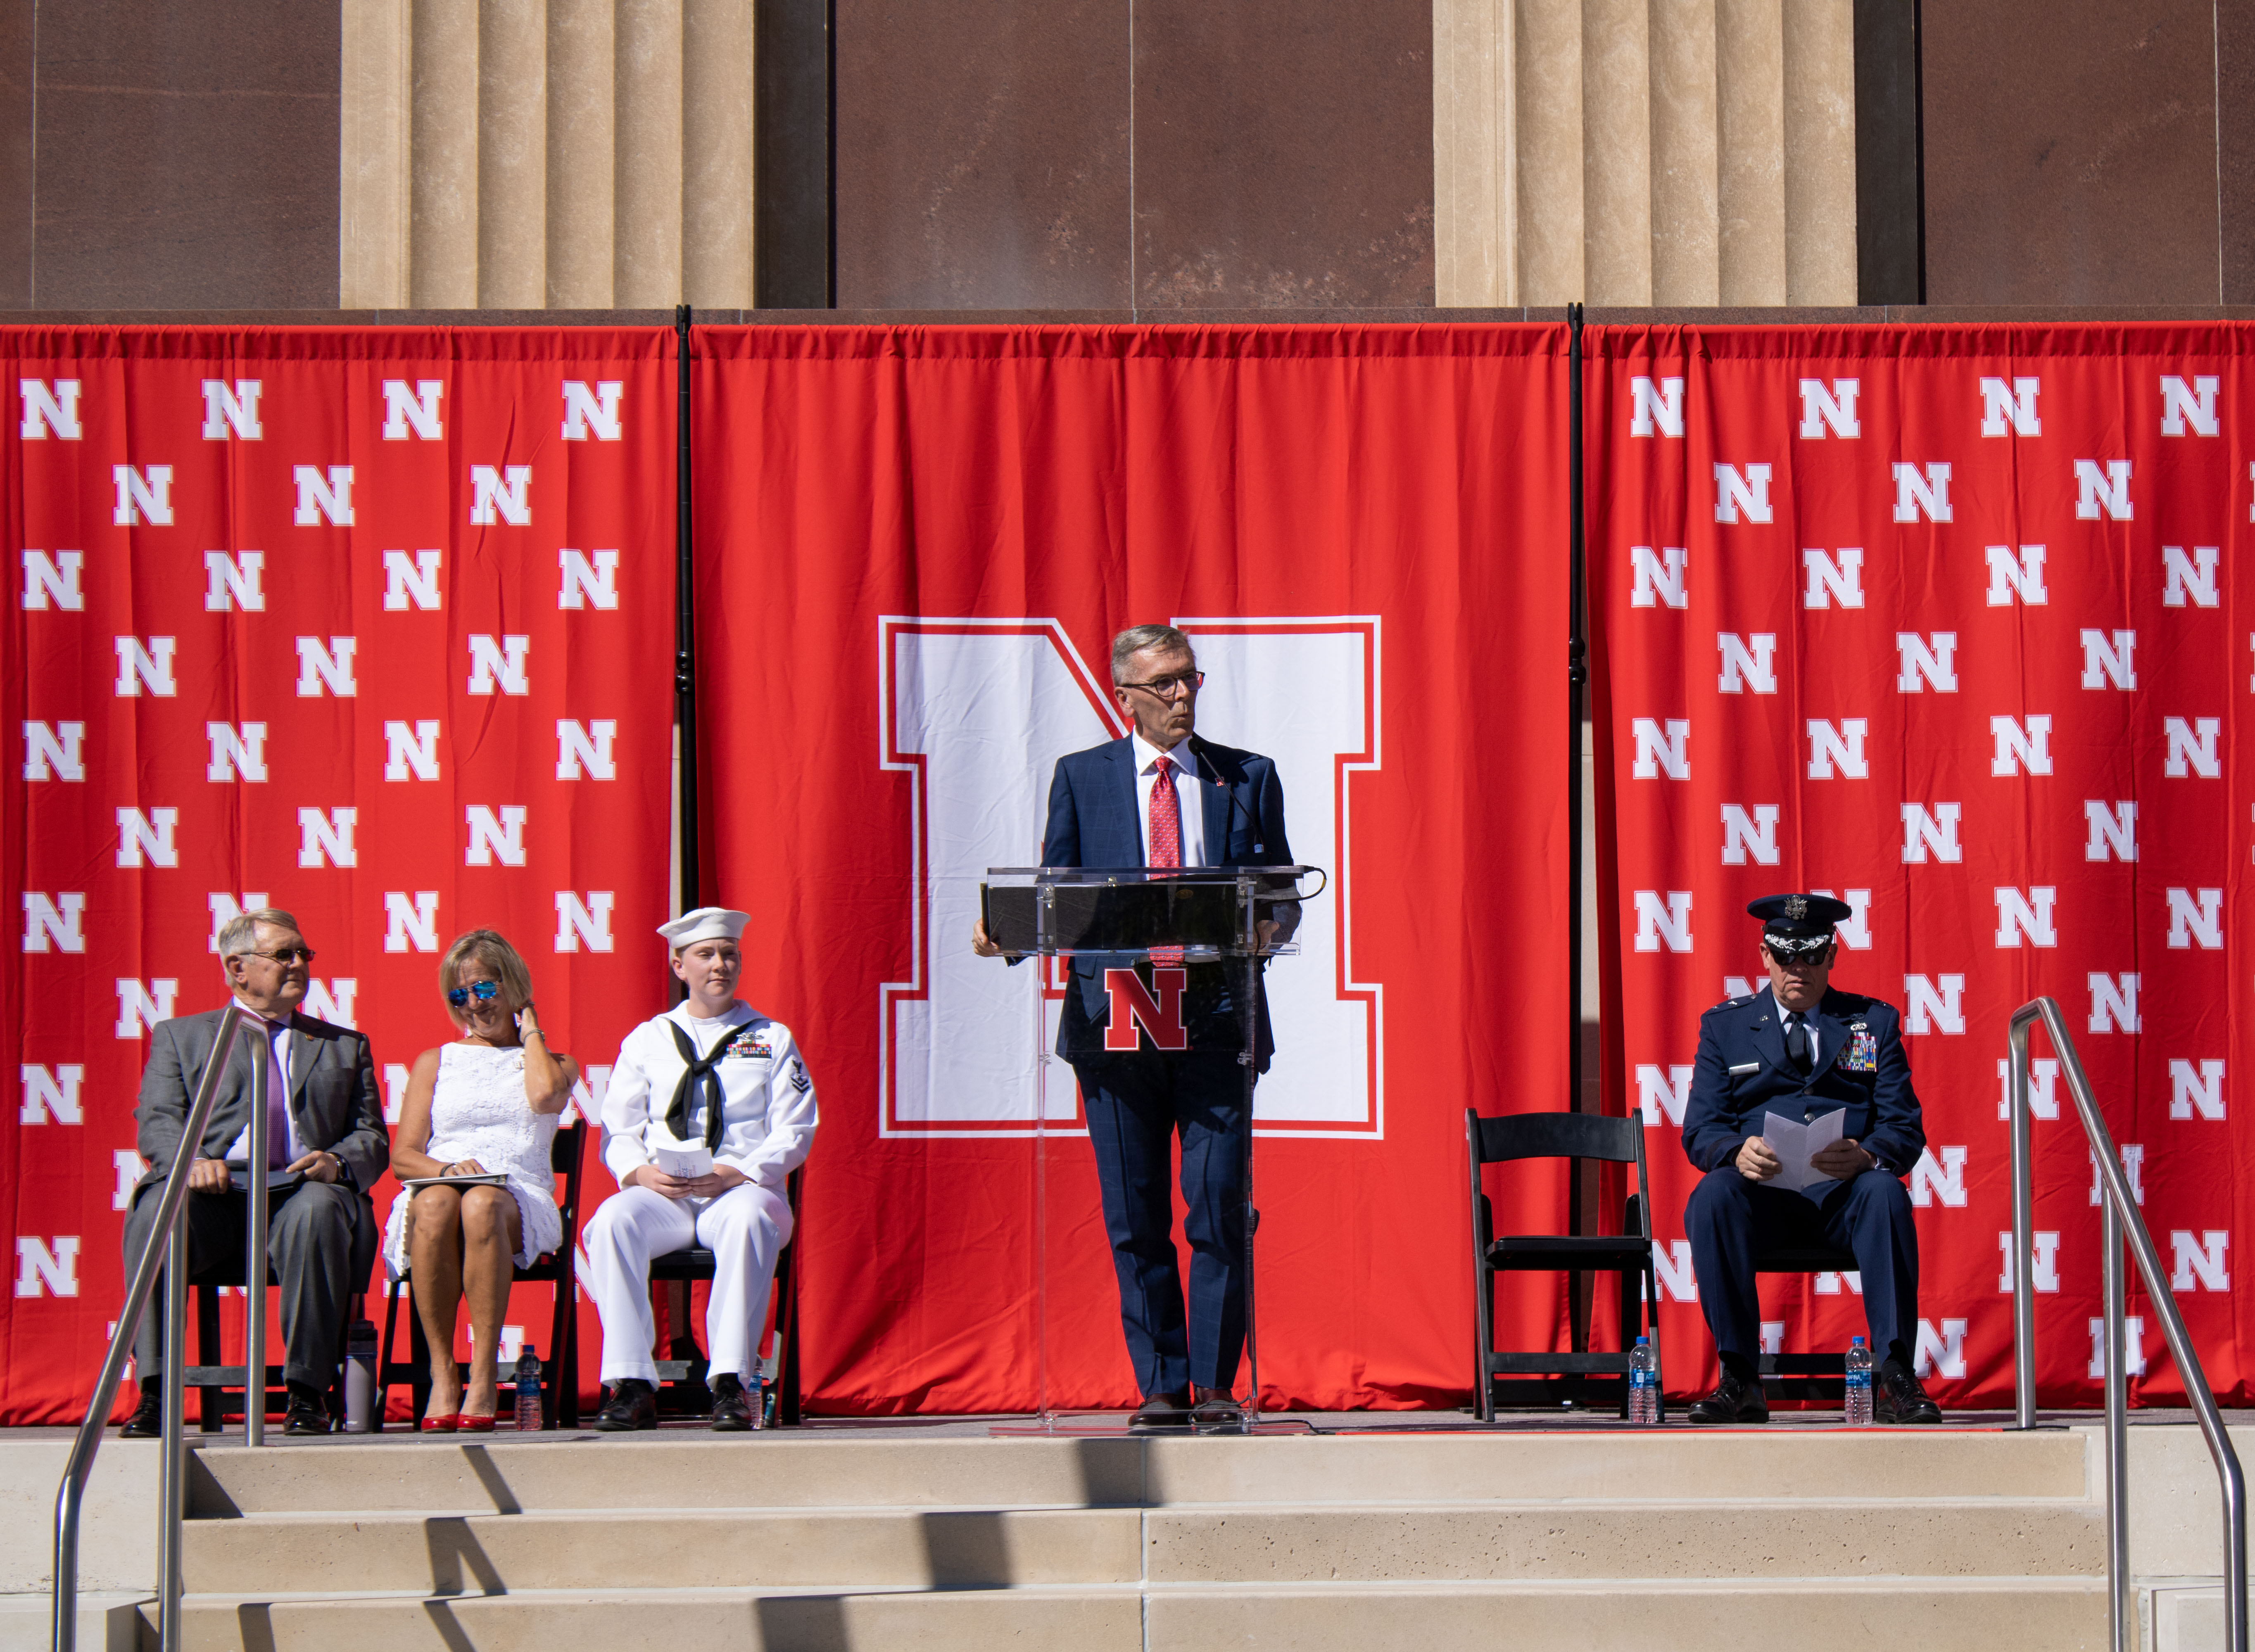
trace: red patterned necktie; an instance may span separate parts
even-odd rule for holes
[[[1175,869],[1182,866],[1180,807],[1177,789],[1171,778],[1174,766],[1170,757],[1160,755],[1154,764],[1155,779],[1150,795],[1149,830],[1149,865],[1155,869]],[[1184,951],[1178,948],[1153,948],[1149,957],[1154,967],[1181,966]]]

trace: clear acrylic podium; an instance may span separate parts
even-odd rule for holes
[[[1217,1433],[1296,1431],[1305,1424],[1261,1424],[1254,1261],[1258,1214],[1253,1204],[1252,1123],[1263,962],[1268,957],[1294,953],[1298,903],[1323,891],[1303,892],[1303,880],[1324,876],[1318,868],[1296,865],[1177,869],[990,868],[980,889],[981,917],[988,936],[1011,961],[1038,960],[1029,976],[1031,1036],[1035,1041],[1033,1117],[1036,1415],[1031,1424],[996,1425],[994,1434],[1126,1432],[1125,1419],[1111,1413],[1063,1417],[1053,1407],[1050,1391],[1047,1179],[1049,1104],[1046,1091],[1054,1055],[1046,1004],[1050,959],[1098,953],[1120,967],[1150,959],[1155,951],[1180,955],[1182,963],[1230,965],[1244,1090],[1245,1399],[1243,1420],[1199,1430]]]

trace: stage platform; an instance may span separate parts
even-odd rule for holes
[[[1903,1642],[1935,1651],[2104,1646],[2103,1437],[2087,1413],[2027,1435],[2002,1431],[2000,1415],[1956,1415],[1941,1430],[1845,1430],[1827,1412],[1782,1413],[1765,1430],[1633,1429],[1599,1414],[1517,1416],[1487,1428],[1461,1412],[1306,1415],[1311,1432],[1261,1438],[989,1438],[994,1418],[836,1419],[741,1437],[678,1424],[644,1433],[284,1438],[253,1452],[234,1435],[196,1437],[185,1554],[187,1647],[357,1651],[425,1646],[578,1652],[991,1648],[1593,1648],[1644,1642],[1672,1652]],[[2132,1553],[2149,1646],[2175,1652],[2220,1642],[2218,1515],[2204,1448],[2182,1413],[2146,1412],[2132,1426]],[[85,1647],[151,1645],[140,1606],[153,1572],[154,1446],[111,1438],[102,1452],[88,1516]],[[0,1434],[1,1648],[44,1646],[52,1502],[68,1432],[25,1429]],[[2234,1415],[2235,1442],[2255,1452],[2255,1416]]]

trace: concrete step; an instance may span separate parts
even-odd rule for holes
[[[285,1580],[294,1592],[379,1591],[445,1595],[576,1588],[599,1577],[643,1590],[846,1588],[966,1589],[1034,1586],[1132,1584],[1139,1579],[1142,1512],[1133,1509],[795,1512],[694,1510],[620,1516],[593,1511],[495,1516],[281,1516],[192,1522],[184,1534],[183,1578],[191,1592],[252,1592]],[[276,1567],[277,1554],[289,1556],[286,1574]]]
[[[399,1652],[424,1647],[452,1652],[606,1652],[662,1645],[670,1652],[853,1652],[915,1646],[921,1652],[993,1652],[996,1647],[1072,1648],[1075,1652],[1206,1652],[1217,1646],[1315,1652],[1434,1652],[1434,1648],[1507,1644],[1516,1652],[1579,1652],[1642,1640],[1673,1652],[1802,1652],[1809,1645],[1909,1644],[1927,1652],[1995,1652],[1999,1646],[2099,1649],[2106,1645],[2104,1586],[2087,1578],[1865,1580],[1812,1578],[1722,1584],[1615,1579],[1600,1586],[1548,1583],[1269,1587],[1226,1586],[885,1592],[698,1590],[657,1593],[575,1590],[447,1599],[407,1596],[310,1600],[269,1596],[192,1595],[182,1615],[187,1652],[238,1648],[292,1652]]]
[[[90,1591],[77,1595],[76,1631],[80,1652],[137,1652],[141,1621],[139,1607],[153,1597],[130,1592]],[[44,1652],[52,1646],[53,1597],[49,1592],[0,1593],[0,1652]]]
[[[195,1521],[184,1534],[184,1578],[192,1592],[250,1592],[286,1580],[294,1592],[380,1591],[449,1595],[572,1588],[600,1576],[646,1590],[815,1587],[950,1589],[1128,1584],[1311,1584],[1717,1577],[2027,1577],[2104,1572],[2104,1514],[2083,1502],[1931,1500],[1802,1502],[1787,1511],[1753,1503],[1492,1503],[1435,1507],[1241,1505],[1140,1509],[970,1510],[551,1512],[479,1516],[289,1516]]]
[[[1177,1507],[1265,1503],[1474,1504],[1504,1501],[1794,1503],[1837,1498],[1848,1488],[1865,1498],[2083,1500],[2094,1494],[2084,1439],[2068,1432],[2017,1435],[1980,1430],[1696,1432],[1670,1427],[1646,1433],[1374,1434],[1193,1439],[844,1437],[836,1433],[596,1437],[591,1438],[200,1448],[191,1475],[192,1513],[198,1516],[326,1512],[469,1515],[580,1509]]]

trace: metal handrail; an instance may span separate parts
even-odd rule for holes
[[[2097,1165],[2104,1194],[2102,1217],[2110,1628],[2114,1652],[2127,1647],[2131,1585],[2127,1532],[2126,1362],[2124,1346],[2125,1296],[2122,1255],[2125,1240],[2163,1329],[2219,1478],[2224,1522],[2225,1605],[2230,1652],[2249,1652],[2245,1492],[2243,1473],[2172,1292],[2056,1001],[2041,996],[2013,1012],[2009,1026],[2016,1404],[2016,1428],[2035,1427],[2033,1203],[2030,1158],[2029,1026],[2041,1017],[2065,1077]]]
[[[262,1018],[232,999],[219,1023],[212,1051],[199,1082],[144,1250],[137,1262],[101,1372],[62,1476],[56,1504],[51,1643],[55,1652],[75,1652],[79,1526],[83,1494],[106,1427],[109,1406],[160,1268],[166,1284],[165,1362],[163,1380],[158,1574],[160,1645],[164,1652],[176,1652],[180,1644],[180,1528],[185,1500],[183,1331],[188,1267],[185,1211],[188,1174],[215,1104],[218,1085],[240,1027]],[[253,1209],[247,1277],[249,1334],[246,1361],[246,1445],[261,1444],[264,1376],[263,1365],[266,1189],[264,1136],[270,1061],[253,1061],[249,1154]]]

